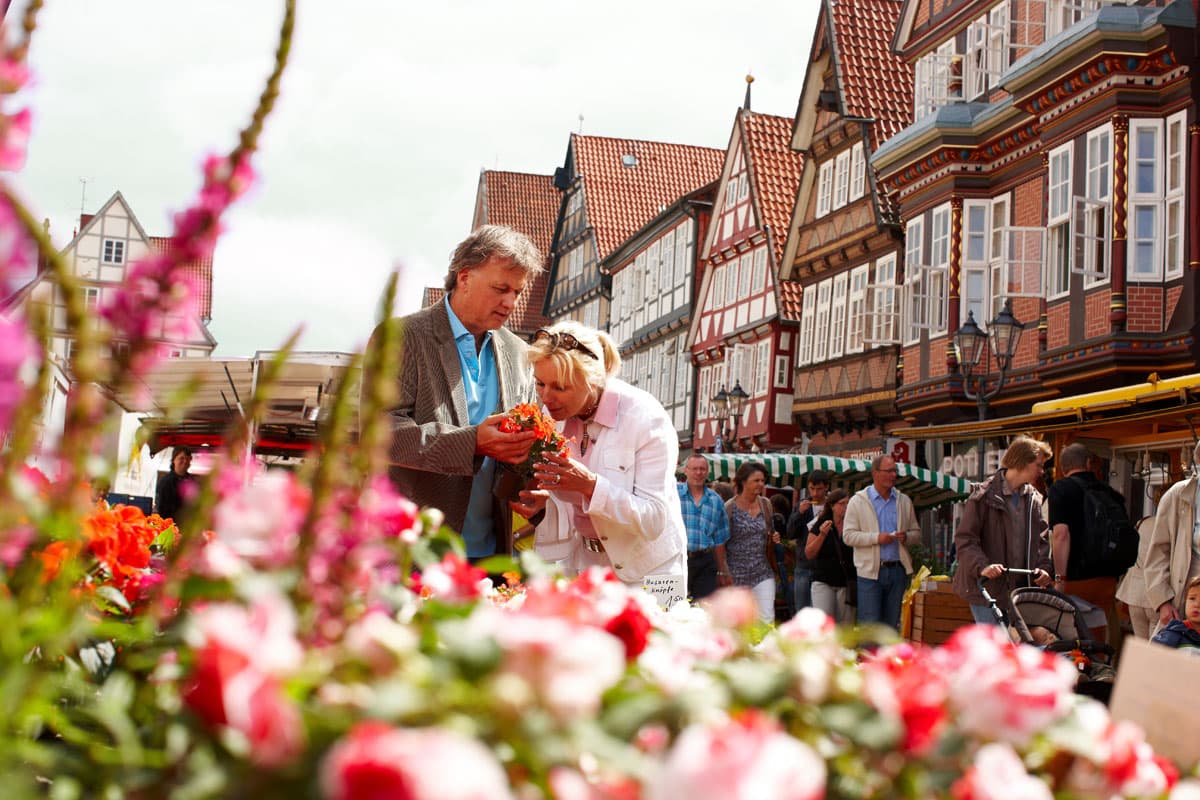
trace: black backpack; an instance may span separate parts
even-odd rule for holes
[[[1084,542],[1073,541],[1071,549],[1072,562],[1078,550],[1081,578],[1108,576],[1119,576],[1136,563],[1139,545],[1139,534],[1129,518],[1122,496],[1109,486],[1096,480],[1077,479],[1083,491]]]

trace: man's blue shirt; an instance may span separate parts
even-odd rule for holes
[[[727,514],[723,503],[715,491],[706,487],[700,503],[694,501],[690,490],[686,483],[679,483],[678,487],[683,519],[687,533],[689,551],[703,550],[714,546],[726,544],[730,536]]]
[[[471,425],[478,425],[488,416],[496,411],[499,401],[499,382],[493,348],[492,331],[485,332],[481,348],[476,352],[474,335],[466,329],[453,310],[447,296],[444,301],[458,352],[463,384],[468,406],[468,420]],[[494,500],[492,494],[495,464],[491,458],[485,458],[473,481],[467,512],[461,533],[469,558],[479,558],[494,554],[496,549],[492,509]]]
[[[868,496],[871,501],[880,525],[880,532],[894,533],[897,529],[898,507],[896,490],[893,488],[888,499],[884,499],[872,484],[868,489]],[[880,557],[881,561],[899,560],[899,544],[893,540],[880,546]]]

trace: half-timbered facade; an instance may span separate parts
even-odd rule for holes
[[[984,329],[1007,300],[1025,329],[1005,387],[990,401],[993,415],[1023,414],[1036,401],[1141,381],[1149,373],[1194,371],[1197,351],[1194,335],[1200,246],[1194,203],[1200,178],[1200,130],[1195,123],[1195,17],[1188,2],[1118,6],[1091,0],[1009,0],[986,2],[907,0],[894,43],[899,54],[914,65],[914,123],[882,146],[871,162],[899,200],[906,227],[903,309],[899,337],[904,367],[897,400],[901,412],[916,423],[944,422],[975,415],[975,405],[963,393],[963,374],[951,335],[971,317]]]
[[[485,224],[504,225],[526,235],[546,258],[546,268],[550,265],[550,248],[561,197],[554,187],[552,176],[492,170],[481,170],[471,227],[472,231]],[[506,326],[523,337],[548,324],[543,312],[548,280],[548,269],[530,282],[521,294]]]
[[[612,281],[610,332],[620,349],[625,366],[622,374],[627,381],[646,390],[658,398],[673,419],[683,449],[692,446],[695,399],[695,371],[687,341],[687,328],[692,318],[698,287],[696,264],[698,252],[708,226],[717,185],[716,181],[677,200],[613,252],[600,268]]]
[[[169,237],[148,236],[121,193],[117,192],[93,215],[82,215],[80,229],[61,254],[83,291],[88,308],[100,308],[124,284],[126,273],[130,265],[153,252],[165,251],[169,246]],[[185,319],[163,319],[156,322],[158,329],[151,334],[171,358],[209,357],[217,345],[207,326],[211,313],[212,259],[207,258],[186,267],[196,292],[196,314]],[[51,330],[49,352],[62,362],[69,363],[73,350],[74,337],[67,328],[66,301],[60,288],[48,277],[50,273],[42,273],[28,291],[30,301],[46,306]]]
[[[608,329],[610,322],[611,277],[599,268],[621,244],[679,198],[717,179],[725,153],[718,149],[675,144],[572,134],[564,166],[555,171],[554,185],[563,194],[551,248],[551,263],[543,312],[550,319],[569,318],[600,329]]]
[[[911,122],[912,68],[891,53],[889,46],[899,18],[901,0],[827,0],[822,4],[791,145],[806,156],[780,276],[798,282],[804,291],[796,360],[795,421],[808,436],[811,452],[856,456],[883,450],[885,426],[898,419],[895,397],[899,350],[895,335],[899,306],[897,280],[902,272],[902,240],[897,209],[877,183],[868,161],[875,148]]]
[[[790,216],[804,157],[790,147],[793,119],[762,114],[744,108],[737,111],[715,202],[712,220],[702,248],[703,277],[698,304],[689,330],[688,343],[698,370],[695,446],[711,450],[719,437],[720,421],[714,417],[711,399],[724,387],[728,392],[738,386],[748,395],[738,429],[737,448],[782,450],[794,446],[797,432],[792,415],[795,352],[799,315],[798,285],[778,279]]]

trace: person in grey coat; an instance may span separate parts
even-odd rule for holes
[[[953,587],[957,595],[968,602],[976,623],[998,623],[978,586],[979,577],[985,578],[988,592],[1008,614],[1012,612],[1008,596],[1014,588],[1034,583],[1044,587],[1050,585],[1052,564],[1047,536],[1048,526],[1041,511],[1041,495],[1031,485],[1041,474],[1044,462],[1053,451],[1044,443],[1020,435],[1011,442],[1003,457],[1000,470],[980,484],[967,500],[954,537],[958,563],[953,579]],[[1010,568],[1035,570],[1034,576],[1005,574]]]
[[[480,227],[455,249],[445,282],[445,299],[409,316],[384,322],[399,327],[401,357],[395,373],[399,399],[390,410],[390,477],[398,489],[420,506],[433,506],[444,511],[446,524],[462,534],[468,557],[476,560],[511,549],[511,513],[505,501],[493,495],[497,461],[517,463],[526,458],[536,435],[532,430],[508,434],[497,427],[507,409],[535,398],[524,341],[503,327],[523,290],[543,268],[542,255],[526,236],[509,228],[491,225]]]

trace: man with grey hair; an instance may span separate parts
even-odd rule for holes
[[[1164,494],[1157,508],[1151,537],[1144,564],[1145,592],[1149,608],[1157,610],[1159,626],[1164,626],[1173,619],[1180,619],[1184,610],[1185,588],[1191,579],[1200,575],[1200,527],[1197,523],[1197,509],[1200,505],[1200,482],[1194,470],[1187,479],[1176,482]],[[1200,442],[1193,449],[1193,465],[1200,463]]]
[[[403,318],[393,318],[386,323],[400,328],[401,357],[395,373],[399,393],[391,417],[390,475],[397,488],[419,505],[441,508],[448,526],[461,532],[469,558],[477,560],[511,548],[511,512],[506,502],[493,494],[497,461],[516,463],[528,456],[535,432],[505,433],[497,427],[506,410],[535,398],[523,340],[503,327],[525,287],[543,268],[543,256],[525,235],[504,226],[485,225],[472,232],[454,251],[445,283],[447,294],[443,301]]]

